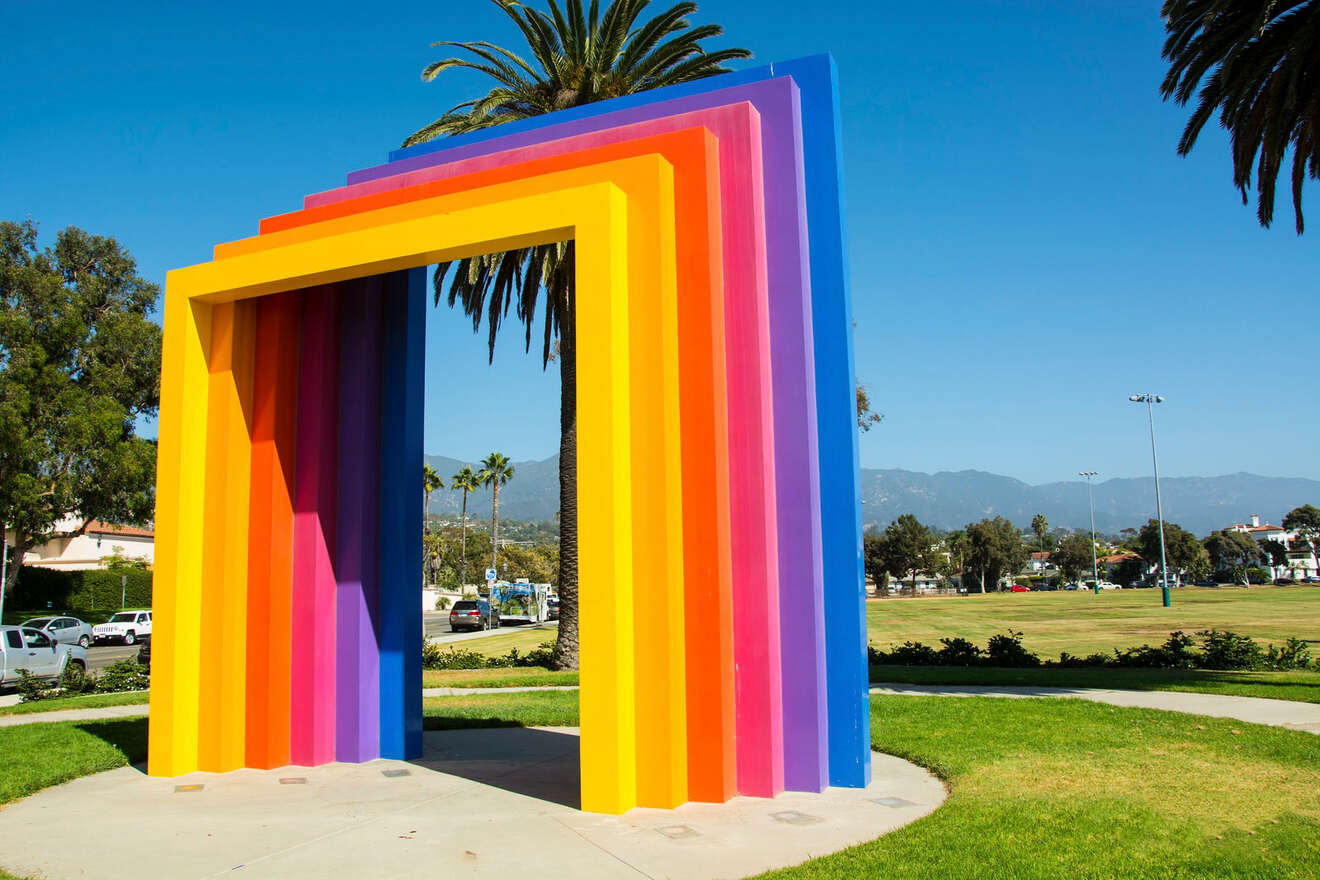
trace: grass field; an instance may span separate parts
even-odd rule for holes
[[[1100,667],[1096,668],[1022,668],[922,667],[877,665],[870,668],[870,681],[877,682],[947,685],[1027,686],[1120,689],[1151,691],[1180,691],[1278,699],[1320,703],[1320,671],[1259,672]]]
[[[554,671],[537,667],[467,670],[423,670],[423,687],[482,688],[578,685],[578,673],[574,671]]]
[[[441,649],[455,648],[461,650],[470,650],[488,656],[501,656],[516,648],[519,652],[524,654],[544,643],[554,643],[557,637],[557,626],[541,627],[535,628],[505,625],[497,634],[471,640],[442,644]]]
[[[872,736],[875,747],[930,768],[950,784],[950,800],[935,813],[878,840],[766,876],[780,878],[980,878],[984,880],[1031,880],[1062,877],[1189,878],[1317,878],[1320,870],[1320,736],[1231,721],[1062,700],[943,699],[931,697],[871,697]],[[78,776],[141,760],[145,753],[145,718],[94,723],[64,723],[0,729],[0,804]],[[578,703],[575,691],[438,697],[424,701],[426,729],[523,725],[576,725]]]
[[[1186,588],[1174,590],[1172,608],[1162,608],[1158,589],[1085,592],[992,593],[963,596],[872,600],[867,602],[868,628],[871,643],[887,648],[911,640],[938,647],[940,637],[964,637],[984,646],[991,635],[1012,629],[1024,633],[1023,646],[1047,659],[1056,659],[1062,651],[1079,656],[1163,642],[1171,631],[1180,630],[1190,634],[1205,629],[1230,630],[1280,645],[1289,635],[1303,638],[1320,648],[1320,587]]]
[[[149,695],[147,691],[134,691],[128,692],[101,694],[90,694],[67,697],[58,697],[32,702],[0,707],[0,716],[39,713],[72,709],[86,709],[110,706],[145,704],[149,702]]]

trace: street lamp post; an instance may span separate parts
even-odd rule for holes
[[[7,579],[7,563],[8,551],[7,534],[8,528],[7,523],[0,523],[0,623],[3,619],[4,599],[4,590]]]
[[[1093,585],[1094,593],[1098,595],[1100,591],[1098,576],[1098,562],[1097,558],[1092,485],[1092,478],[1098,473],[1093,471],[1085,471],[1078,474],[1086,478],[1088,487],[1088,497],[1090,510],[1091,538],[1093,561]]]
[[[1157,518],[1159,526],[1160,550],[1160,569],[1163,603],[1164,607],[1171,607],[1171,599],[1167,573],[1167,566],[1162,513],[1162,505],[1158,473],[1158,465],[1153,418],[1153,404],[1164,402],[1164,397],[1154,394],[1146,393],[1129,396],[1130,402],[1147,403],[1157,506]]]

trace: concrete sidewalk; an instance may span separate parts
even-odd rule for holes
[[[871,694],[1019,698],[1052,697],[1079,698],[1116,706],[1155,709],[1226,718],[1320,734],[1320,704],[1273,699],[1174,691],[1141,691],[1080,688],[956,685],[925,685],[894,683],[874,683],[869,690]]]
[[[414,762],[386,761],[213,774],[197,773],[173,779],[149,778],[136,768],[123,768],[80,779],[39,793],[0,810],[0,866],[19,875],[36,874],[48,878],[204,878],[226,876],[261,878],[402,877],[661,878],[739,877],[794,864],[875,838],[934,811],[947,797],[943,785],[928,772],[898,758],[874,753],[874,782],[866,789],[830,789],[820,794],[787,793],[773,799],[736,798],[726,804],[688,804],[673,810],[637,809],[618,817],[578,811],[578,732],[570,727],[426,732],[424,757]]]

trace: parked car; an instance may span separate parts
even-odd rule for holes
[[[1297,582],[1293,579],[1288,577],[1280,577],[1273,580],[1273,585],[1293,585]]]
[[[70,664],[86,670],[86,651],[79,645],[58,643],[44,632],[34,628],[19,626],[0,626],[0,686],[13,686],[19,682],[19,670],[26,670],[32,675],[49,680],[58,680]]]
[[[40,630],[57,642],[63,644],[78,644],[85,649],[91,644],[93,637],[93,627],[80,619],[69,617],[39,617],[22,622],[21,626]]]
[[[1192,583],[1193,586],[1202,587],[1215,587],[1219,586],[1217,581],[1210,579],[1200,579],[1202,580],[1197,580]]]
[[[1065,585],[1063,589],[1067,591],[1078,591],[1084,588],[1080,584],[1075,582],[1072,582]]]
[[[108,622],[93,627],[93,641],[97,643],[121,641],[124,645],[134,645],[137,641],[150,637],[152,629],[152,612],[148,610],[124,611],[115,613]]]
[[[547,620],[559,620],[560,606],[558,596],[551,596],[547,598]]]
[[[1030,587],[1020,584],[1013,584],[1010,588],[1012,592],[1019,593],[1032,591]]]
[[[1118,584],[1103,580],[1099,582],[1099,588],[1102,590],[1117,590],[1122,588]]]
[[[455,603],[450,613],[449,619],[452,633],[464,630],[487,630],[500,627],[500,618],[497,610],[493,610],[489,602],[483,599],[476,600],[461,600]]]
[[[1320,584],[1320,577],[1316,576],[1309,576],[1303,579],[1304,582],[1310,584]]]

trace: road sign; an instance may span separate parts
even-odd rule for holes
[[[485,578],[488,581],[493,581],[497,579],[497,573],[495,568],[487,568]]]

